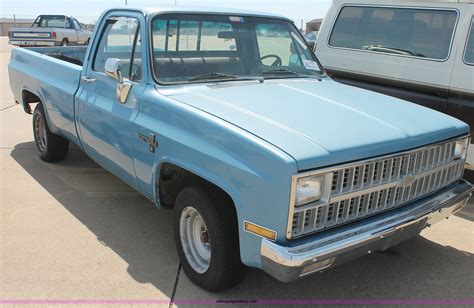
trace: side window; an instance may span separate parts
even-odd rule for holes
[[[139,33],[139,22],[136,18],[118,17],[106,21],[106,26],[103,33],[102,32],[101,40],[97,49],[92,67],[94,71],[104,72],[104,67],[107,59],[112,58],[120,59],[122,75],[124,78],[128,78],[133,81],[139,81],[141,78],[142,67],[141,50],[141,41]]]
[[[74,27],[71,23],[71,20],[68,18],[66,18],[66,29],[74,29]]]
[[[474,65],[474,17],[471,22],[471,25],[469,34],[468,39],[466,45],[466,49],[464,55],[464,60],[467,64],[472,65]]]
[[[441,60],[448,59],[458,15],[457,11],[447,10],[402,8],[347,6],[342,8],[331,33],[329,44],[334,47],[339,47],[379,52],[400,55],[413,56]]]
[[[81,27],[77,20],[73,20],[74,26],[76,30],[80,30],[81,28]]]
[[[142,49],[141,38],[140,33],[138,28],[137,33],[135,40],[137,40],[136,41],[133,53],[132,62],[131,60],[132,65],[130,68],[130,80],[135,82],[139,82],[142,78],[142,68],[143,64],[142,59]]]

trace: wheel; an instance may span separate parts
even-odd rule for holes
[[[69,147],[69,143],[66,139],[51,132],[48,126],[44,112],[43,106],[40,102],[36,107],[33,114],[33,129],[34,137],[38,151],[39,151],[39,157],[43,160],[48,162],[52,162],[59,161],[65,158],[68,152]]]
[[[85,43],[85,44],[87,47],[90,43],[90,39],[89,37]]]
[[[214,189],[207,187],[188,186],[182,189],[176,198],[174,211],[174,226],[175,242],[183,269],[187,276],[198,286],[209,291],[220,291],[235,286],[243,280],[244,267],[240,260],[237,222],[233,204],[219,192]]]
[[[63,47],[69,46],[68,45],[68,40],[67,39],[63,39],[61,42],[60,46]]]

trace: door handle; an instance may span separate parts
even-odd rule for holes
[[[85,83],[92,83],[96,81],[96,78],[94,78],[87,76],[85,76],[80,79]]]

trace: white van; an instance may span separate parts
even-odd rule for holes
[[[318,58],[331,76],[341,82],[394,96],[420,104],[454,116],[468,123],[473,131],[474,125],[474,0],[396,1],[334,0],[320,29],[316,51]],[[472,165],[474,161],[474,145],[467,161]]]

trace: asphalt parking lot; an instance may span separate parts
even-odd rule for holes
[[[217,294],[206,292],[193,285],[181,270],[173,241],[171,220],[172,212],[155,209],[152,204],[117,178],[97,165],[76,148],[71,149],[68,158],[59,164],[44,163],[37,157],[31,129],[31,116],[25,114],[20,106],[15,105],[9,87],[7,67],[10,51],[5,39],[1,37],[0,48],[0,242],[0,301],[76,301],[86,303],[93,300],[105,303],[154,303],[166,305],[173,301],[178,306],[194,303],[212,303],[215,299],[232,300],[305,300],[310,299],[333,300],[381,300],[440,299],[445,300],[474,299],[474,202],[452,217],[424,231],[422,235],[383,253],[375,253],[323,273],[311,276],[291,284],[280,283],[258,270],[249,269],[245,280],[236,288]]]

